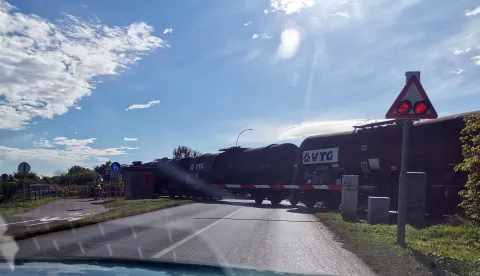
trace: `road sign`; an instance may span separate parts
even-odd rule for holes
[[[117,171],[112,171],[110,174],[110,178],[114,179],[117,178],[118,178],[119,174],[119,172]]]
[[[106,167],[105,170],[105,175],[108,176],[106,175],[110,176],[112,171],[110,167]]]
[[[386,119],[436,119],[438,116],[425,91],[419,80],[420,72],[407,72],[406,74],[407,78],[410,77],[402,90],[386,114]]]
[[[24,174],[26,174],[30,172],[31,168],[29,164],[25,162],[23,162],[18,165],[18,169],[19,173]]]
[[[120,164],[118,162],[115,162],[111,163],[110,167],[113,172],[119,172],[121,168]]]
[[[399,180],[398,205],[397,226],[397,243],[402,246],[406,246],[405,239],[406,216],[407,208],[407,173],[409,149],[409,133],[412,120],[419,119],[434,119],[438,117],[437,113],[434,108],[420,82],[420,71],[406,72],[406,84],[386,114],[386,119],[403,119],[402,155],[401,156],[401,168]]]

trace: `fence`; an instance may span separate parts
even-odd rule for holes
[[[91,189],[92,185],[64,185],[42,184],[25,184],[26,189],[25,192],[25,198],[28,200],[35,200],[49,196],[70,197],[82,197],[87,198],[93,196]],[[21,183],[17,184],[5,183],[0,185],[0,202],[10,202],[24,199],[23,186]],[[124,185],[102,185],[103,197],[124,197]]]
[[[60,186],[60,195],[64,197],[93,197],[92,186],[88,185],[87,186],[73,185],[66,185],[64,186]],[[124,185],[102,185],[103,197],[124,197]]]
[[[46,184],[30,184],[29,187],[29,197],[30,201],[39,199],[47,197],[54,197],[59,196],[59,192],[58,185]]]

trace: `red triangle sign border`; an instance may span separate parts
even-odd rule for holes
[[[434,119],[438,117],[438,115],[426,93],[423,87],[416,76],[412,75],[409,80],[405,85],[387,112],[385,117],[388,119]],[[412,85],[415,85],[420,95],[423,99],[429,106],[429,113],[423,115],[411,114],[401,115],[396,113],[396,107],[402,100]]]

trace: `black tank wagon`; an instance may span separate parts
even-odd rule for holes
[[[274,205],[278,204],[284,199],[288,198],[289,192],[288,186],[292,185],[294,167],[296,156],[298,152],[298,148],[295,144],[285,143],[283,144],[273,144],[265,147],[248,149],[236,147],[226,149],[215,159],[213,168],[214,178],[214,186],[225,189],[235,194],[250,194],[258,204],[262,203],[264,199],[270,200]]]
[[[345,174],[359,175],[359,204],[365,205],[369,196],[388,196],[392,199],[391,208],[396,207],[401,159],[402,128],[399,122],[393,120],[356,127],[354,131],[333,134],[313,136],[306,139],[300,147],[302,159],[297,161],[298,167],[296,178],[297,183],[317,185],[325,184],[333,189],[305,193],[304,198],[308,200],[325,202],[329,205],[337,206],[340,202],[340,189],[334,187],[340,183],[341,176]],[[414,123],[410,133],[409,171],[422,171],[427,173],[427,195],[428,211],[440,213],[455,212],[460,199],[457,192],[464,187],[466,177],[464,173],[454,171],[454,166],[463,161],[460,139],[460,132],[464,126],[463,117],[480,113],[480,111],[472,112],[442,117],[435,120],[423,120]],[[330,160],[321,160],[317,157],[332,149],[334,157]],[[313,158],[313,154],[317,154],[316,162]]]

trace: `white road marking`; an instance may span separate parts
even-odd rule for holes
[[[152,258],[160,258],[165,255],[171,252],[177,248],[195,237],[216,225],[217,224],[234,215],[246,207],[241,207],[241,208],[216,221],[197,231],[188,236],[174,244],[168,247],[152,256]]]
[[[103,237],[105,237],[105,233],[103,227],[102,228],[101,224],[98,224],[100,231]]]
[[[57,240],[53,240],[53,244],[57,252],[59,251],[59,247],[56,241]]]
[[[69,221],[69,222],[85,218],[87,216],[91,216],[95,215],[95,212],[91,212],[87,213],[72,213],[68,214],[71,216],[67,217],[46,217],[34,219],[15,222],[10,223],[0,224],[0,227],[5,226],[19,224],[25,224],[27,227],[41,224],[48,223],[56,221],[65,220]],[[26,224],[32,222],[36,222],[34,221],[39,221],[43,223]]]
[[[40,252],[40,246],[36,238],[33,238],[33,241],[38,252],[39,250]]]
[[[78,244],[80,249],[83,255],[84,253],[85,255],[85,251],[81,243],[79,242],[76,243]]]
[[[28,227],[34,226],[37,225],[45,224],[50,223],[48,221],[46,222],[42,222],[33,224],[29,224]]]
[[[31,219],[33,220],[29,220],[17,222],[4,224],[1,224],[0,227],[3,226],[18,224],[23,223],[35,221],[39,220],[41,219]]]

